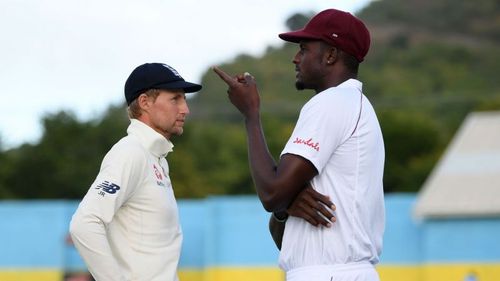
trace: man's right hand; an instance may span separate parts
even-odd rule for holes
[[[287,213],[291,216],[299,217],[306,220],[311,224],[315,226],[321,225],[329,227],[336,221],[334,214],[336,207],[331,201],[329,197],[315,191],[309,184],[308,186],[299,193],[287,210]]]
[[[228,74],[221,69],[217,67],[213,67],[213,71],[229,86],[228,91],[227,89],[228,96],[232,104],[247,118],[254,117],[258,117],[260,108],[260,98],[256,83],[255,78],[247,72],[246,73],[237,75],[233,77]]]

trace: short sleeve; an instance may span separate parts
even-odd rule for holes
[[[328,92],[315,97],[305,104],[300,113],[299,118],[292,134],[285,146],[281,154],[293,154],[298,155],[310,161],[320,173],[339,145],[340,145],[348,139],[355,125],[357,116],[359,115],[359,94],[355,98],[352,92],[349,94]]]

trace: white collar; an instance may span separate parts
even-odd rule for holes
[[[335,87],[340,88],[355,88],[361,92],[362,90],[362,82],[359,81],[359,80],[351,78],[343,82],[337,86]]]
[[[131,123],[127,129],[127,134],[136,136],[144,146],[147,149],[156,157],[166,157],[167,154],[173,150],[173,144],[167,139],[162,135],[141,121],[135,119],[131,119]]]

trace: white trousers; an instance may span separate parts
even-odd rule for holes
[[[300,267],[286,272],[286,281],[380,281],[379,276],[373,265],[367,262],[361,263],[340,264],[332,265],[324,265]]]

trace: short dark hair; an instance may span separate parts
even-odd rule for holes
[[[321,47],[323,51],[325,51],[331,48],[336,48],[339,55],[339,57],[348,70],[349,71],[353,74],[357,75],[358,73],[359,66],[359,62],[355,57],[351,55],[339,48],[335,46],[333,46],[324,41],[321,41]]]
[[[342,60],[344,64],[350,72],[357,75],[358,74],[359,66],[359,61],[353,56],[349,54],[344,51],[340,50]]]

